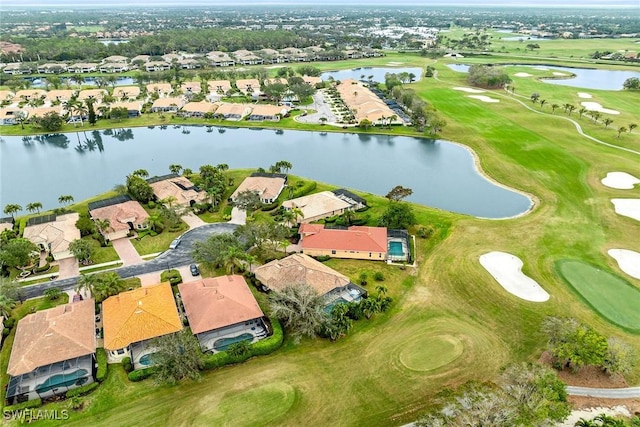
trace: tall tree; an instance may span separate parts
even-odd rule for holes
[[[81,239],[77,239],[70,242],[69,247],[70,252],[83,264],[88,264],[95,252],[93,247],[87,240]]]
[[[168,166],[171,173],[177,174],[179,175],[183,168],[180,164],[172,164]]]
[[[155,382],[172,384],[185,379],[197,380],[201,377],[199,371],[204,366],[200,355],[201,353],[197,340],[189,330],[185,329],[175,333],[162,336],[153,340],[152,345],[157,350],[153,354],[153,358],[155,370]]]
[[[312,337],[322,330],[322,328],[328,320],[328,315],[325,310],[324,298],[316,293],[314,289],[308,285],[292,285],[286,287],[280,291],[270,293],[269,300],[272,314],[277,318],[281,320],[296,342],[299,342],[303,336]]]
[[[389,191],[385,197],[392,201],[396,201],[394,202],[400,201],[414,193],[413,192],[412,189],[404,187],[400,185],[396,185],[393,189]]]
[[[3,212],[6,214],[10,215],[14,218],[15,218],[15,214],[23,209],[21,205],[15,204],[7,204],[4,208]]]
[[[40,208],[41,210],[43,206],[41,202],[33,202],[26,205],[26,210],[30,212],[34,212],[35,211],[38,215],[40,212]]]
[[[237,194],[234,202],[235,206],[242,210],[245,210],[250,215],[254,210],[259,209],[262,205],[259,194],[255,192],[250,190],[246,190]]]
[[[59,195],[58,201],[61,205],[65,205],[67,206],[74,202],[74,197],[71,195],[61,195],[60,197]]]

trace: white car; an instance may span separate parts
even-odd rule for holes
[[[179,237],[175,239],[174,239],[169,246],[169,249],[176,249],[179,245],[181,242],[181,238]]]

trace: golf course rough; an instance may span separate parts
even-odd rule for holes
[[[593,309],[610,322],[634,333],[640,333],[640,290],[621,278],[609,272],[587,263],[577,260],[566,260],[558,260],[555,265],[559,274],[584,300]]]

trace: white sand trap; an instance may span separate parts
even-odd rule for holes
[[[637,279],[640,279],[640,253],[634,251],[623,249],[609,249],[608,254],[616,260],[620,269],[628,275]]]
[[[615,212],[621,215],[629,217],[634,219],[640,221],[640,199],[612,199],[612,204],[613,202],[615,208]]]
[[[405,64],[402,62],[388,62],[387,65],[392,66],[396,66]]]
[[[487,91],[483,90],[465,87],[455,87],[452,89],[459,91],[461,91],[469,93],[483,93]]]
[[[567,76],[568,74],[560,72],[553,72],[553,75],[556,76]]]
[[[481,264],[498,282],[506,291],[524,300],[535,302],[543,302],[549,299],[549,294],[534,280],[522,273],[523,262],[517,257],[508,253],[494,251],[483,255],[479,259]]]
[[[596,102],[581,102],[581,105],[585,107],[587,110],[592,111],[597,111],[602,113],[616,115],[620,114],[620,111],[604,108],[603,109],[602,105]]]
[[[640,179],[636,178],[636,177],[625,172],[609,172],[606,177],[601,180],[602,184],[608,187],[616,189],[633,189],[635,184],[640,183]]]
[[[490,103],[496,103],[501,102],[497,99],[482,95],[467,95],[467,97],[477,99],[483,102]]]
[[[592,95],[588,93],[582,92],[578,92],[577,94],[579,98],[586,99],[591,99],[592,97]]]
[[[531,77],[534,75],[524,72],[519,72],[514,74],[515,77]]]
[[[603,413],[607,415],[615,417],[618,416],[630,417],[631,413],[626,406],[617,406],[613,407],[597,407],[578,410],[573,410],[567,419],[556,426],[559,427],[574,427],[577,422],[582,418],[586,420],[592,420],[599,415]]]

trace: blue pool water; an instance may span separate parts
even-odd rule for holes
[[[389,249],[388,251],[389,255],[394,256],[401,256],[405,255],[403,248],[402,242],[392,241],[390,242],[389,243]]]
[[[339,304],[346,304],[349,302],[348,301],[341,297],[339,297],[333,301],[325,307],[325,311],[330,314],[333,308],[333,307]]]
[[[46,392],[55,388],[64,387],[68,387],[75,384],[80,385],[84,384],[89,378],[85,378],[89,372],[84,369],[79,369],[75,371],[68,374],[57,374],[50,377],[43,383],[36,386],[35,391],[38,393],[42,393]]]
[[[154,361],[153,360],[153,353],[149,353],[151,354],[146,354],[141,357],[139,361],[140,364],[147,366],[153,365]]]
[[[218,351],[223,351],[227,350],[230,345],[240,342],[245,341],[250,343],[253,339],[253,335],[249,333],[244,333],[240,335],[235,337],[222,338],[214,342],[214,349]]]

